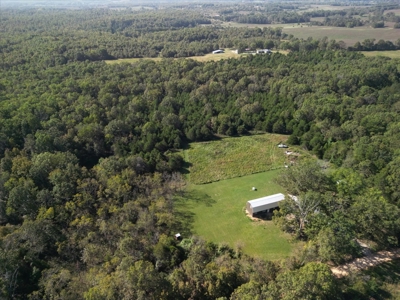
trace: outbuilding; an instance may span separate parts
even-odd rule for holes
[[[212,51],[213,54],[219,54],[224,53],[224,50],[220,49]]]
[[[269,49],[260,49],[255,53],[260,54],[270,54],[271,52],[271,50]]]
[[[262,212],[265,211],[279,207],[279,202],[285,199],[285,195],[281,193],[277,193],[279,194],[276,194],[260,198],[248,201],[246,207],[247,212],[252,216],[256,213]]]

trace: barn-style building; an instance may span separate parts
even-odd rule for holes
[[[247,212],[252,216],[256,213],[265,211],[279,207],[279,202],[285,199],[285,195],[281,193],[277,194],[271,195],[269,196],[256,199],[248,201],[246,207]]]

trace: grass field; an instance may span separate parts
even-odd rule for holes
[[[400,36],[400,29],[393,29],[393,23],[385,22],[388,27],[382,28],[372,28],[367,26],[351,28],[341,27],[317,26],[309,26],[307,23],[303,24],[292,23],[288,24],[243,24],[231,22],[229,23],[223,23],[224,26],[229,27],[247,27],[251,28],[256,27],[282,27],[284,33],[291,34],[296,37],[306,39],[309,37],[316,39],[327,37],[330,39],[334,39],[337,41],[341,41],[345,42],[347,46],[353,46],[357,41],[361,42],[367,39],[374,39],[377,41],[381,39],[394,42],[398,40]]]
[[[361,51],[364,55],[368,57],[383,56],[393,58],[400,58],[400,50],[396,50],[398,51]]]
[[[282,188],[273,182],[279,171],[275,170],[251,175],[243,177],[230,179],[203,185],[190,185],[185,196],[176,200],[175,205],[181,214],[183,219],[191,219],[187,226],[191,228],[191,233],[193,233],[215,243],[226,243],[235,249],[238,247],[242,248],[243,253],[265,259],[272,260],[280,259],[289,256],[295,244],[289,242],[289,236],[283,233],[270,221],[252,221],[245,215],[244,210],[247,201],[275,193],[282,192]],[[257,191],[252,191],[253,186],[257,187]]]
[[[190,144],[190,148],[184,151],[184,156],[185,160],[189,165],[189,173],[188,178],[191,183],[200,184],[242,176],[284,167],[286,156],[283,149],[279,149],[276,145],[287,140],[287,136],[275,134],[264,134],[260,135],[245,136],[238,138],[224,138],[220,140],[209,142],[194,143]]]
[[[294,27],[284,27],[283,32],[288,34],[292,34],[296,37],[305,39],[309,37],[317,39],[322,38],[326,36],[330,39],[334,39],[337,41],[341,40],[345,42],[347,46],[352,46],[358,41],[362,42],[366,39],[374,39],[378,40],[382,39],[385,40],[396,41],[400,36],[400,31],[392,28],[382,28],[376,29],[369,27],[359,27],[353,28],[318,26],[311,26],[303,25],[303,27],[296,26]]]
[[[327,10],[331,11],[340,10],[348,10],[352,8],[364,8],[369,6],[338,6],[328,5],[314,4],[312,5],[308,5],[307,7],[301,8],[300,7],[300,12],[306,12],[322,10]]]

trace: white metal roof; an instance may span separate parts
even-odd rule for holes
[[[280,193],[272,195],[269,196],[256,199],[247,202],[251,205],[252,208],[263,206],[274,203],[284,200],[285,196],[284,194]]]

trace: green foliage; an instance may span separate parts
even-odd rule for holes
[[[334,278],[332,273],[327,265],[320,263],[310,263],[297,270],[288,272],[281,274],[277,277],[277,282],[280,292],[280,299],[340,299],[340,291]]]
[[[251,222],[241,210],[248,199],[283,191],[271,181],[275,173],[262,173],[195,187],[183,196],[184,183],[177,171],[186,166],[179,154],[179,149],[189,141],[208,142],[218,134],[233,136],[251,131],[291,134],[289,141],[342,168],[332,173],[306,161],[297,163],[283,172],[282,187],[299,196],[299,202],[283,202],[279,222],[307,239],[321,260],[339,262],[356,255],[355,237],[370,239],[381,247],[396,246],[399,235],[398,179],[400,90],[398,61],[380,57],[366,58],[360,54],[344,51],[339,43],[326,40],[303,40],[286,36],[280,28],[232,28],[201,26],[210,23],[210,14],[197,15],[197,11],[168,8],[154,11],[108,10],[2,10],[0,104],[0,299],[222,299],[246,297],[331,299],[338,295],[335,282],[325,265],[292,263],[292,271],[284,271],[276,264],[250,258],[246,254],[275,259],[287,256],[292,247],[273,224]],[[277,144],[287,138],[277,134],[232,138],[192,147],[203,147],[202,158],[195,162],[188,148],[192,181],[204,182],[253,173],[282,166],[285,159]],[[185,57],[204,54],[221,47],[247,48],[260,46],[291,50],[288,54],[249,55],[236,59],[203,62],[187,59],[142,60],[129,64],[109,65],[98,60],[139,57]],[[372,49],[399,46],[383,41],[366,40],[356,48]],[[187,240],[181,244],[172,237],[180,231]],[[216,243],[206,242],[192,236],[194,231]],[[299,18],[287,11],[276,18]],[[258,186],[259,196],[249,189]],[[285,213],[293,213],[294,219],[286,218]],[[380,13],[372,21],[380,21]]]

